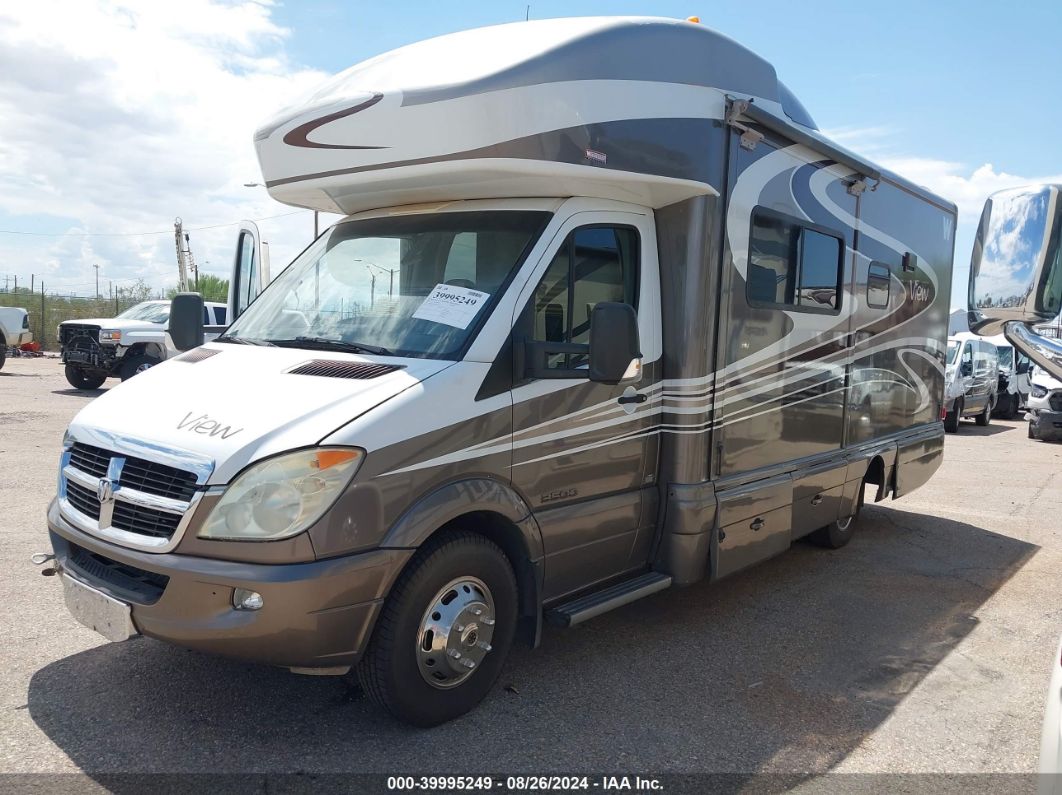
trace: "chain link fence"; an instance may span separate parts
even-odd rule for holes
[[[29,324],[35,341],[41,344],[41,350],[57,352],[60,346],[55,334],[58,324],[66,320],[97,318],[111,318],[142,300],[146,300],[144,296],[103,298],[63,296],[20,289],[16,291],[0,291],[0,307],[17,307],[26,309],[29,314]]]

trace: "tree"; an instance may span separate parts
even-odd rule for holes
[[[193,292],[197,292],[203,297],[204,301],[210,301],[223,303],[227,302],[228,298],[229,281],[214,275],[208,274],[200,274],[198,278],[198,288]],[[172,299],[178,292],[177,288],[171,288],[167,293],[167,297]]]

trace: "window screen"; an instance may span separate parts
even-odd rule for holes
[[[890,272],[888,266],[878,262],[873,262],[869,265],[867,287],[867,306],[874,308],[885,308],[889,305],[890,283]]]
[[[792,308],[813,311],[836,311],[840,306],[841,280],[843,269],[843,242],[840,236],[808,226],[798,220],[758,208],[753,213],[747,277],[747,299],[753,304]]]

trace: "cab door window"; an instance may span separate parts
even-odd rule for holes
[[[565,343],[588,343],[592,310],[598,302],[624,302],[637,308],[637,287],[639,236],[634,228],[622,226],[589,226],[574,230],[559,248],[534,294],[533,339],[537,341]],[[575,368],[587,364],[586,354],[552,354],[547,365],[552,368]]]

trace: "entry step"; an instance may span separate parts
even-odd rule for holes
[[[658,572],[649,572],[590,593],[547,611],[546,620],[554,626],[567,627],[575,625],[659,591],[667,589],[672,584],[672,576]]]

